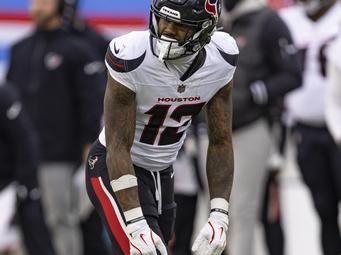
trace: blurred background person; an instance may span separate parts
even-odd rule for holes
[[[59,255],[75,255],[82,254],[82,245],[84,254],[106,254],[102,240],[102,224],[97,214],[93,213],[86,219],[82,221],[83,236],[80,235],[78,211],[77,205],[79,201],[78,193],[74,192],[73,177],[75,171],[80,164],[85,161],[89,145],[96,137],[99,130],[100,120],[102,112],[102,99],[105,83],[103,74],[104,68],[96,48],[89,46],[89,41],[74,35],[64,27],[62,8],[64,3],[59,0],[31,0],[30,5],[30,11],[35,28],[31,35],[15,44],[12,48],[7,78],[17,87],[21,94],[23,102],[31,118],[39,136],[40,161],[39,171],[42,188],[42,197],[47,215],[47,220],[51,230],[55,246]]]
[[[0,210],[0,255],[17,255],[19,248],[19,239],[18,232],[13,225],[13,218],[15,213],[15,209],[16,199],[15,189],[13,185],[10,184],[0,190],[0,206],[3,210]]]
[[[282,16],[288,25],[293,36],[295,44],[302,56],[303,76],[303,83],[301,87],[288,95],[285,103],[287,111],[287,124],[291,127],[297,152],[296,158],[303,179],[311,193],[314,205],[321,223],[321,234],[322,250],[325,255],[339,255],[341,251],[341,245],[340,232],[338,224],[338,217],[339,211],[338,206],[341,195],[341,158],[336,144],[326,126],[326,92],[328,86],[326,76],[326,50],[328,46],[336,37],[340,28],[341,16],[341,3],[334,0],[299,0],[297,6],[281,11]]]
[[[103,61],[110,41],[90,25],[86,20],[79,16],[78,11],[81,0],[59,0],[59,5],[58,10],[62,18],[62,29],[69,32],[74,36],[78,37],[82,42],[88,44],[90,50],[91,48],[91,54],[99,60],[87,66],[88,70],[97,70],[99,75],[103,76],[97,79],[102,79],[104,85],[106,80],[106,73]],[[84,160],[73,175],[73,183],[77,193],[77,214],[81,222],[80,226],[83,234],[83,250],[88,254],[93,254],[97,249],[96,238],[93,238],[92,231],[93,233],[93,228],[99,228],[99,219],[89,199],[87,194],[84,180],[85,178],[85,170]],[[105,86],[97,85],[98,92],[103,95]]]
[[[221,24],[226,32],[230,33],[236,40],[240,50],[240,56],[234,82],[233,105],[234,105],[233,118],[235,165],[235,172],[234,183],[231,196],[231,205],[230,209],[231,225],[229,232],[229,241],[228,248],[231,255],[249,255],[254,253],[254,239],[256,226],[259,218],[269,159],[272,140],[270,129],[273,121],[272,108],[279,106],[286,93],[300,86],[301,76],[295,49],[292,43],[292,39],[287,27],[274,10],[266,6],[266,2],[259,0],[223,0],[225,15]],[[283,254],[283,240],[279,240],[279,247],[272,249],[276,250],[276,255]],[[283,238],[280,228],[279,238]]]
[[[78,11],[80,0],[60,0],[59,11],[62,17],[62,27],[77,36],[87,41],[92,48],[92,53],[97,52],[100,58],[104,59],[110,40],[105,37],[95,29],[91,26],[90,26],[86,20],[78,16]],[[106,74],[105,72],[102,73]]]
[[[272,141],[269,159],[267,165],[267,174],[265,180],[263,199],[260,216],[261,221],[264,231],[266,247],[270,255],[277,254],[285,254],[284,249],[284,235],[282,227],[283,224],[282,219],[282,208],[280,180],[281,175],[284,168],[284,159],[285,157],[284,152],[286,140],[286,131],[279,121],[280,112],[276,111],[276,116],[272,115],[273,116],[271,128],[271,133]]]
[[[16,207],[18,223],[21,229],[24,243],[28,254],[33,255],[43,254],[52,255],[56,254],[53,248],[50,234],[46,225],[41,204],[41,194],[38,182],[37,170],[38,164],[38,156],[36,135],[34,131],[28,115],[22,105],[22,103],[13,87],[7,84],[0,87],[0,159],[1,163],[0,174],[0,193],[8,188],[14,181],[17,192],[17,198]],[[8,210],[11,205],[1,205],[1,211]],[[10,212],[6,216],[9,221],[11,219]],[[12,233],[8,232],[9,236]]]
[[[335,141],[341,150],[341,23],[340,25],[340,34],[337,40],[334,42],[332,44],[328,50],[327,61],[327,74],[328,84],[327,88],[326,111],[326,117],[327,125]],[[341,174],[341,170],[338,172]]]

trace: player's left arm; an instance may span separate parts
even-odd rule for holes
[[[226,237],[228,226],[228,202],[230,195],[233,181],[234,165],[232,139],[232,82],[219,90],[215,96],[211,99],[207,105],[207,115],[209,143],[207,155],[207,176],[211,201],[211,211],[210,216],[206,224],[200,232],[193,245],[192,250],[195,255],[201,255],[205,254],[216,255],[220,255],[226,246]]]
[[[219,90],[217,94],[213,97],[207,105],[206,114],[207,112],[208,131],[209,143],[207,155],[207,176],[210,195],[211,199],[218,198],[222,198],[228,201],[230,196],[233,178],[234,166],[232,138],[232,81],[231,83]]]

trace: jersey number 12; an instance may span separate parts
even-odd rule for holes
[[[145,126],[140,139],[140,142],[153,145],[154,144],[162,126],[165,120],[171,105],[158,104],[154,106],[144,114],[151,115],[149,122]],[[170,118],[178,122],[180,122],[183,116],[189,116],[193,117],[199,113],[205,104],[206,103],[199,103],[197,104],[189,104],[181,105],[174,109],[172,113],[170,114]],[[167,127],[161,132],[159,140],[158,145],[167,145],[175,143],[179,141],[183,135],[184,131],[179,131],[180,128],[186,126],[190,120],[188,120],[180,127]]]

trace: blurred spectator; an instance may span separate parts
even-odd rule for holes
[[[328,127],[334,139],[341,149],[341,34],[338,39],[333,43],[328,51],[327,62],[328,65],[327,68],[328,83],[327,90],[326,113],[326,119]]]
[[[102,74],[103,84],[105,84],[106,76],[105,68],[102,62],[105,56],[110,41],[92,27],[83,19],[78,15],[78,11],[80,0],[60,0],[59,11],[62,17],[62,25],[63,29],[68,31],[88,45],[91,50],[91,53],[94,54],[99,61],[93,64],[92,68],[98,68],[99,74]],[[81,222],[80,228],[83,233],[83,249],[86,254],[93,254],[92,249],[94,252],[99,248],[95,248],[98,244],[93,240],[93,228],[97,228],[100,220],[89,199],[87,194],[84,180],[85,178],[85,167],[83,163],[77,170],[74,175],[73,182],[78,194],[78,214],[81,220],[86,219],[85,221]],[[104,95],[104,90],[105,86],[98,86],[98,89],[103,89],[100,93]]]
[[[267,175],[265,181],[263,200],[261,215],[261,220],[263,224],[265,239],[269,254],[283,254],[284,250],[284,234],[282,228],[281,215],[281,211],[279,174],[283,167],[284,157],[283,157],[286,139],[286,131],[277,118],[275,118],[271,127],[272,135],[271,133],[272,143],[270,157],[267,166]]]
[[[341,158],[336,145],[326,126],[325,104],[326,92],[328,86],[326,76],[326,50],[329,44],[334,40],[338,33],[341,20],[341,4],[333,0],[312,0],[308,1],[300,0],[297,6],[282,11],[282,16],[287,23],[291,31],[296,45],[302,54],[303,74],[303,83],[301,88],[291,93],[286,100],[286,107],[288,111],[288,123],[292,128],[293,136],[297,151],[297,162],[304,181],[310,190],[314,204],[321,222],[321,234],[322,248],[325,255],[339,255],[341,251],[340,231],[338,225],[338,203],[341,197]]]
[[[41,205],[40,192],[37,175],[37,168],[38,164],[37,155],[36,137],[28,117],[16,92],[12,86],[0,86],[0,157],[1,161],[0,176],[0,193],[7,188],[11,183],[16,182],[17,192],[17,212],[19,224],[23,234],[23,238],[28,254],[33,255],[43,254],[50,255],[55,255],[55,253],[45,221]],[[10,204],[1,207],[2,211],[7,210]],[[10,219],[10,214],[7,218]]]
[[[281,104],[281,100],[286,93],[298,87],[301,82],[301,78],[296,51],[292,43],[292,39],[285,24],[273,10],[265,5],[264,1],[258,0],[223,0],[225,15],[222,21],[225,31],[231,34],[236,40],[240,50],[239,62],[234,81],[233,103],[234,107],[233,118],[235,162],[235,172],[234,183],[231,196],[231,207],[230,211],[231,221],[230,237],[228,247],[232,255],[249,255],[254,253],[254,235],[262,203],[262,197],[267,175],[267,164],[270,155],[271,139],[270,125],[273,120],[273,108]],[[273,248],[277,255],[283,254],[283,240],[279,240],[280,246]]]
[[[16,198],[16,194],[15,190],[14,185],[10,184],[6,187],[1,189],[0,192],[0,208],[1,206],[0,215],[0,255],[16,255],[19,249],[19,237],[18,232],[13,225],[13,219],[15,212]]]
[[[62,20],[63,14],[62,8],[64,3],[59,0],[32,0],[30,11],[36,28],[31,35],[13,46],[7,78],[20,90],[24,104],[34,124],[34,128],[38,131],[41,161],[39,167],[42,186],[42,198],[46,209],[47,219],[52,231],[54,243],[59,255],[81,255],[78,212],[77,205],[79,201],[78,193],[74,192],[73,175],[78,166],[85,160],[89,145],[96,137],[98,132],[102,110],[102,94],[104,90],[103,65],[96,48],[90,47],[87,41],[75,36],[64,28]],[[84,254],[107,254],[101,242],[102,228],[98,215],[93,213],[90,218],[83,221],[82,226],[84,242]],[[83,224],[89,222],[89,226]]]
[[[100,57],[104,59],[110,40],[109,40],[99,33],[92,27],[83,19],[79,17],[77,12],[79,4],[79,0],[60,0],[60,12],[62,16],[63,22],[63,28],[70,31],[75,35],[81,37],[79,38],[85,39],[89,43],[93,50],[93,53],[97,51]]]

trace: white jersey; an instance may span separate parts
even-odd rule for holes
[[[341,4],[337,3],[321,18],[315,22],[309,19],[302,8],[298,6],[288,8],[281,11],[281,16],[289,27],[295,44],[298,49],[305,52],[303,80],[302,86],[298,89],[290,93],[286,98],[286,106],[288,110],[289,117],[295,122],[296,121],[311,125],[320,126],[325,126],[325,99],[327,82],[326,79],[326,50],[328,46],[335,38],[338,33],[341,22]]]
[[[332,135],[337,142],[341,144],[341,33],[339,37],[334,43],[333,41],[332,45],[328,48],[328,80],[326,108],[326,117],[327,125]]]
[[[339,27],[340,31],[339,36],[330,46],[328,49],[328,55],[327,53],[328,61],[333,62],[333,65],[337,66],[340,70],[341,68],[341,22]]]
[[[180,78],[166,67],[165,63],[161,62],[153,53],[149,31],[141,31],[128,34],[114,39],[110,44],[110,49],[106,57],[106,64],[112,78],[136,93],[136,125],[134,142],[131,151],[132,160],[135,165],[153,171],[158,171],[166,168],[175,161],[177,154],[185,139],[185,132],[191,122],[192,116],[197,115],[207,102],[223,87],[231,81],[234,73],[238,51],[235,41],[227,33],[215,32],[210,43],[200,52],[187,72]],[[99,140],[105,146],[104,129],[100,135]]]

